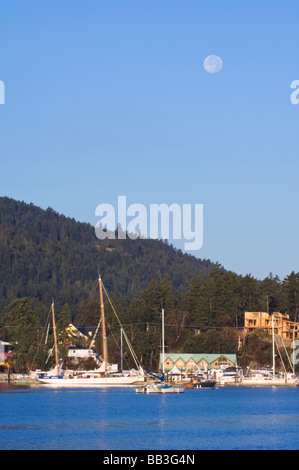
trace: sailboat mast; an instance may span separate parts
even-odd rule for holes
[[[274,317],[272,313],[272,347],[273,363],[273,378],[275,378],[275,348],[274,331]]]
[[[57,340],[56,327],[55,318],[54,305],[54,301],[52,301],[51,309],[52,311],[52,317],[54,336],[55,356],[56,365],[57,371],[58,376],[59,374],[59,366],[58,355]]]
[[[121,371],[123,371],[123,328],[121,328]]]
[[[107,351],[106,332],[105,322],[104,307],[103,299],[102,286],[102,281],[100,276],[99,278],[99,287],[100,293],[101,311],[102,325],[103,345],[103,357],[104,361],[105,373],[107,372],[107,364],[108,360],[107,355],[108,357]]]
[[[164,372],[165,352],[165,345],[164,328],[164,310],[162,307],[162,371],[164,376]]]

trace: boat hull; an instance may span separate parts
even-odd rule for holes
[[[194,389],[210,389],[215,387],[216,383],[216,381],[204,381],[206,382],[202,382],[195,384],[194,385]]]
[[[75,378],[41,377],[37,380],[42,384],[57,387],[113,387],[132,386],[143,382],[143,377],[134,376],[136,377],[97,377],[93,378],[91,377],[83,378],[85,377],[80,378],[74,377]]]
[[[170,394],[183,393],[184,391],[184,387],[172,387],[170,388],[164,388],[153,390],[149,389],[145,392],[148,393],[153,393]]]
[[[182,386],[166,386],[146,385],[144,386],[139,387],[136,389],[136,393],[141,393],[150,394],[154,393],[165,394],[184,393],[184,387]]]
[[[204,381],[190,382],[185,384],[185,388],[190,389],[211,389],[215,387],[217,382],[212,380],[202,380]]]

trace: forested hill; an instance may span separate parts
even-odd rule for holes
[[[291,321],[298,320],[299,308],[299,273],[293,272],[282,280],[271,275],[260,282],[250,275],[240,276],[208,261],[200,260],[176,250],[165,242],[154,240],[97,240],[93,226],[75,221],[57,213],[51,209],[43,210],[33,205],[6,198],[0,198],[0,340],[12,343],[15,359],[13,366],[16,371],[32,370],[33,361],[36,368],[44,368],[49,349],[45,342],[47,315],[53,297],[58,328],[61,336],[71,321],[86,333],[94,331],[99,321],[99,296],[97,279],[100,274],[125,327],[129,329],[130,338],[138,357],[147,370],[157,370],[159,363],[161,316],[161,306],[165,307],[165,336],[167,351],[192,353],[239,353],[238,363],[243,367],[269,365],[272,351],[271,337],[261,331],[245,340],[243,336],[244,311],[281,311],[289,314]],[[119,358],[115,340],[119,335],[119,326],[112,317],[110,304],[106,301],[107,336],[112,362],[117,362]],[[96,345],[96,352],[101,352],[100,343]],[[239,351],[240,338],[244,340]],[[41,343],[44,345],[40,356]]]
[[[201,260],[175,249],[163,241],[153,240],[100,240],[96,238],[94,227],[59,214],[50,208],[44,210],[34,205],[21,202],[5,197],[0,197],[0,306],[6,305],[16,297],[29,297],[49,304],[53,296],[73,305],[88,299],[100,272],[110,294],[130,298],[146,288],[153,279],[161,279],[168,273],[175,292],[182,293],[187,289],[187,281],[201,272],[205,278],[214,264],[207,260]]]

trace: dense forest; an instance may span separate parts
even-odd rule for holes
[[[58,214],[51,209],[43,210],[33,205],[0,197],[0,339],[12,342],[15,370],[21,371],[34,367],[43,368],[49,347],[45,343],[50,304],[54,297],[60,343],[61,356],[66,355],[65,338],[65,329],[71,321],[86,335],[94,332],[100,318],[98,285],[97,280],[100,271],[105,286],[138,357],[144,367],[155,370],[158,366],[161,337],[161,308],[165,308],[165,326],[166,352],[218,353],[238,353],[238,363],[244,366],[251,364],[264,365],[271,363],[271,344],[266,334],[259,332],[244,339],[242,330],[245,311],[276,311],[287,312],[292,320],[297,320],[299,292],[299,273],[293,272],[283,280],[271,275],[261,281],[249,275],[241,276],[207,260],[200,260],[188,255],[159,240],[97,240],[92,225],[80,223]],[[113,314],[110,303],[106,299],[107,335],[111,361],[119,361],[119,326]],[[125,358],[128,367],[133,367],[129,355],[126,351]],[[95,349],[101,352],[101,340],[99,336]],[[53,333],[50,329],[49,342]]]
[[[95,229],[92,225],[78,222],[57,213],[52,209],[43,210],[33,205],[3,197],[0,200],[0,306],[6,306],[12,299],[25,296],[49,304],[54,296],[55,300],[69,302],[75,315],[80,302],[89,298],[91,290],[100,273],[110,294],[130,298],[146,288],[153,279],[162,279],[167,273],[170,277],[175,291],[181,293],[186,291],[189,279],[199,273],[206,277],[210,269],[216,265],[207,260],[201,260],[177,250],[160,240],[142,239],[133,240],[129,239],[101,240],[96,238]]]

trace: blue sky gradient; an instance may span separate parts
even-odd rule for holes
[[[291,82],[299,78],[299,3],[295,1],[174,0],[86,0],[43,0],[3,1],[0,7],[0,78],[5,84],[5,105],[0,105],[0,194],[33,203],[43,208],[50,207],[75,219],[96,225],[95,208],[102,203],[117,204],[118,195],[126,195],[128,204],[139,203],[147,206],[152,203],[204,204],[204,244],[202,249],[191,254],[216,261],[239,274],[250,274],[262,279],[271,272],[282,278],[293,270],[299,271],[298,235],[299,231],[299,131],[299,105],[291,104]],[[217,74],[208,74],[203,67],[203,61],[209,54],[218,54],[223,60],[223,69]]]

